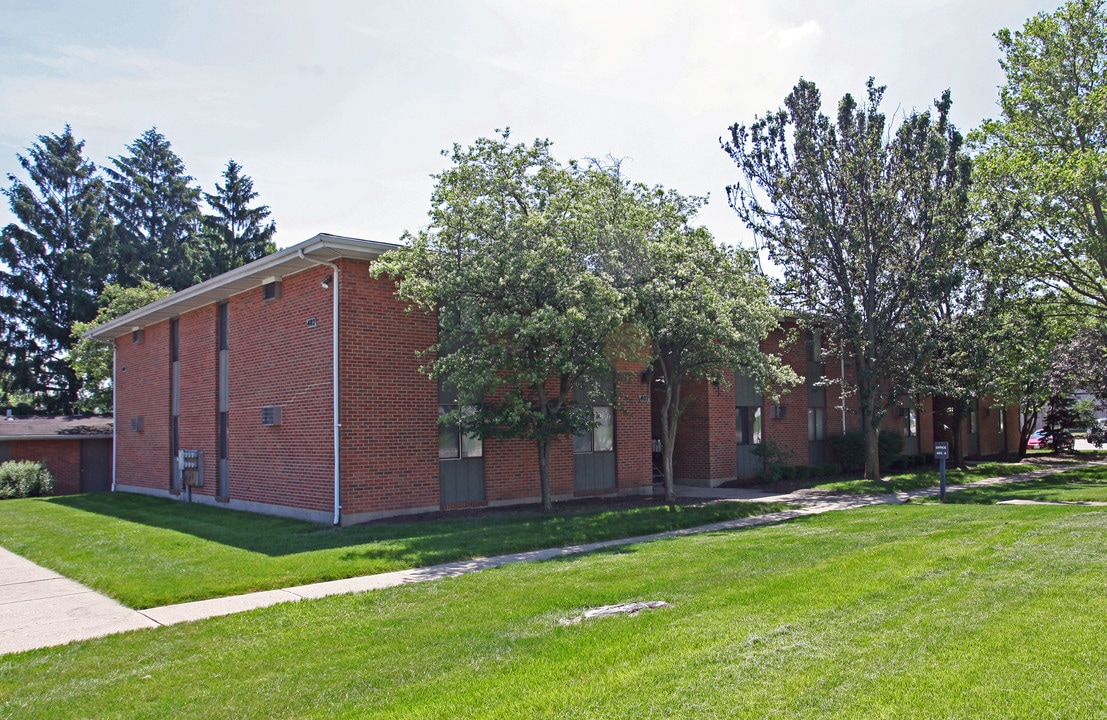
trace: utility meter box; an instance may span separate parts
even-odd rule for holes
[[[201,450],[180,450],[178,457],[178,465],[181,474],[182,484],[186,486],[197,487],[203,487],[204,483],[204,452]]]

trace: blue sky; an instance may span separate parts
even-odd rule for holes
[[[817,83],[830,113],[843,92],[861,93],[870,74],[887,87],[886,112],[926,107],[946,88],[952,89],[955,121],[965,132],[996,113],[997,88],[1003,80],[993,33],[1003,27],[1019,28],[1028,17],[1058,5],[1012,0],[945,1],[779,0],[590,2],[499,0],[344,2],[333,0],[253,2],[68,2],[0,0],[0,174],[21,173],[15,158],[41,134],[60,131],[68,121],[95,163],[105,164],[143,131],[155,125],[167,136],[195,179],[209,192],[230,157],[242,164],[278,223],[277,245],[288,246],[323,231],[391,242],[425,224],[432,179],[446,164],[439,151],[509,126],[515,139],[550,138],[559,159],[617,156],[629,178],[712,198],[699,218],[721,241],[749,243],[749,235],[726,205],[725,186],[737,178],[718,141],[729,126],[776,108],[801,76]],[[0,223],[12,221],[5,202]]]

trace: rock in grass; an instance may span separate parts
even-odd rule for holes
[[[644,602],[632,602],[598,607],[587,610],[582,615],[561,620],[560,625],[571,625],[578,624],[586,619],[623,614],[628,615],[637,615],[641,610],[667,607],[671,605],[664,601],[646,601]]]

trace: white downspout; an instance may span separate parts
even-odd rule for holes
[[[297,252],[300,258],[331,267],[334,271],[332,289],[332,396],[333,430],[334,480],[333,496],[334,500],[332,525],[339,526],[341,521],[340,486],[340,433],[339,352],[339,269],[336,264],[329,262],[306,257],[302,248]]]
[[[117,340],[113,338],[112,343],[113,366],[112,367],[112,405],[113,419],[112,442],[112,465],[111,488],[112,493],[116,491],[117,453],[117,430],[119,421],[117,401]]]

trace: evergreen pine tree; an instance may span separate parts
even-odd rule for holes
[[[41,135],[25,156],[17,154],[18,162],[29,177],[29,183],[9,174],[10,186],[3,191],[18,222],[7,225],[0,234],[0,310],[5,318],[1,348],[6,366],[5,395],[29,396],[31,403],[51,413],[71,412],[81,383],[65,360],[71,343],[70,329],[74,322],[91,320],[97,312],[97,296],[102,288],[112,255],[111,223],[105,212],[106,190],[94,164],[82,156],[84,142],[75,138],[67,124],[62,134]]]
[[[242,167],[231,158],[223,174],[224,184],[215,183],[216,194],[204,193],[204,198],[214,213],[204,216],[204,245],[205,277],[212,277],[260,258],[276,250],[272,239],[277,227],[273,221],[265,222],[271,213],[269,207],[264,205],[249,207],[258,196],[250,177],[242,173]]]
[[[124,286],[136,286],[141,279],[179,291],[201,280],[203,261],[197,242],[201,220],[199,187],[191,185],[193,178],[185,173],[184,163],[172,150],[169,141],[155,128],[151,128],[125,148],[131,154],[111,159],[113,168],[104,168],[110,180],[108,185],[118,244],[117,281]]]

